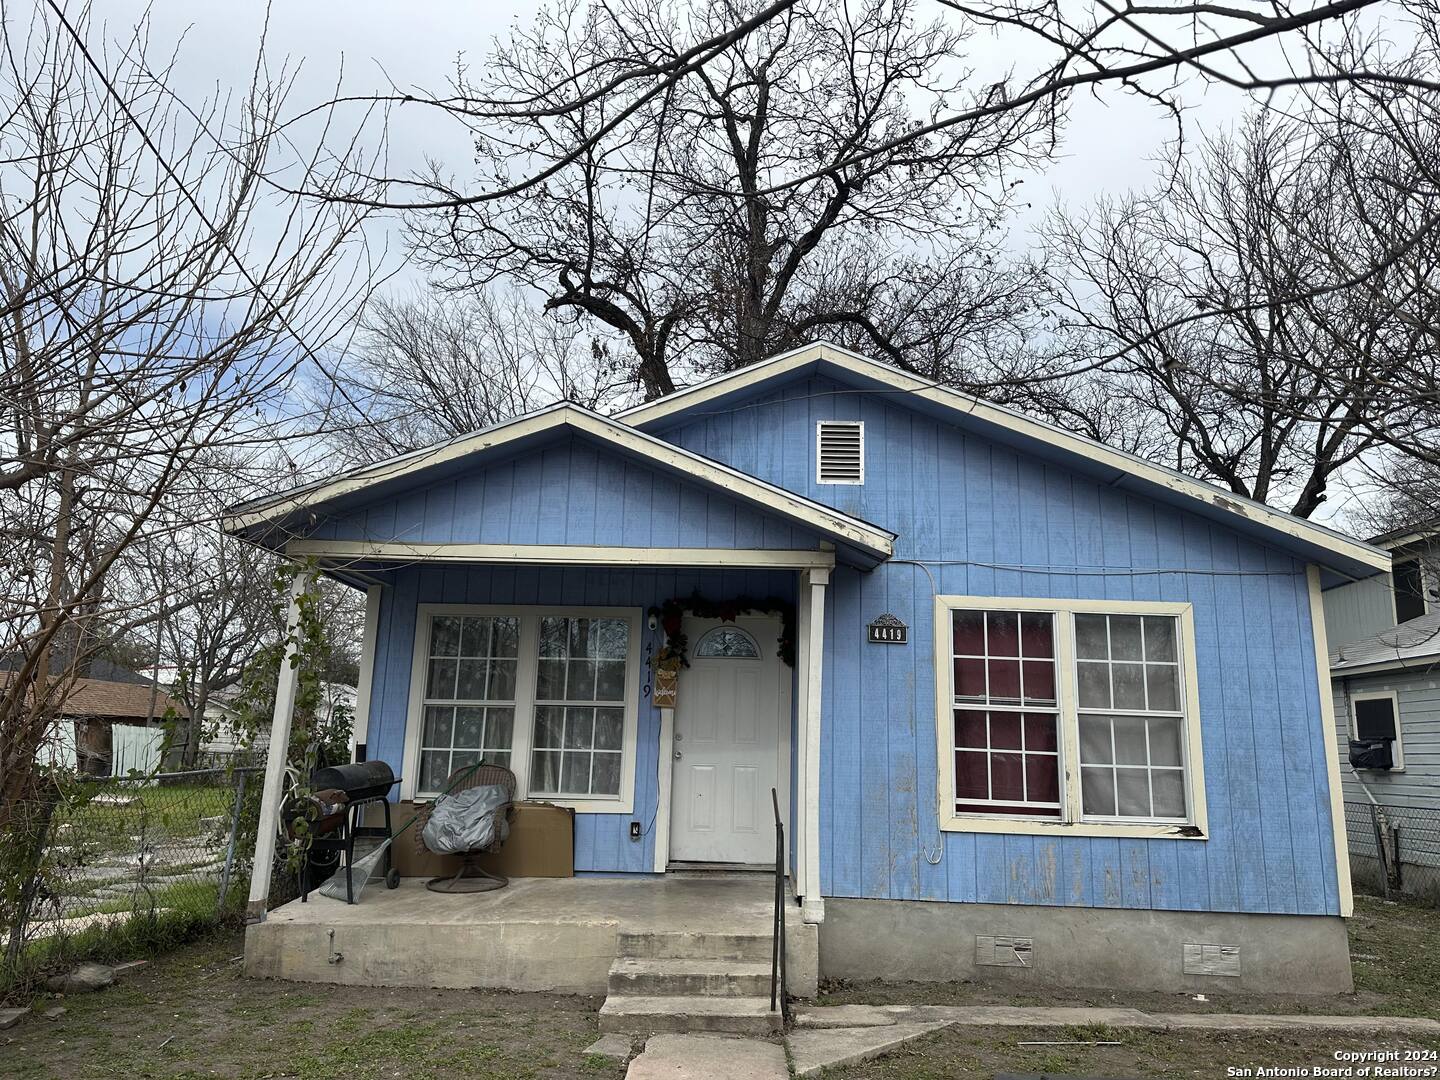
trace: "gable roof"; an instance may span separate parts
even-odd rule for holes
[[[1440,662],[1440,610],[1397,625],[1371,637],[1348,643],[1331,653],[1331,675],[1348,675],[1411,668],[1431,668]]]
[[[491,454],[511,454],[568,432],[790,520],[862,555],[872,564],[893,554],[896,535],[892,532],[642,432],[575,404],[561,403],[445,442],[230,508],[222,518],[222,529],[276,550],[320,507],[379,497],[472,464]]]
[[[1170,503],[1254,536],[1332,571],[1327,587],[1390,570],[1390,552],[1194,478],[1181,472],[825,342],[817,342],[697,384],[665,397],[618,413],[618,418],[642,430],[654,430],[755,396],[766,389],[808,375],[822,375],[873,393],[903,396],[905,404],[997,441],[1107,479],[1114,486]]]
[[[64,697],[58,711],[59,715],[71,718],[137,719],[160,718],[171,708],[179,718],[189,718],[189,711],[185,705],[150,683],[138,683],[76,677],[73,681],[57,680],[51,684]],[[12,673],[0,673],[0,687],[9,683]]]

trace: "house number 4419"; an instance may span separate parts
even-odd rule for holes
[[[892,644],[904,644],[908,642],[908,626],[894,615],[887,613],[870,622],[867,627],[867,639],[869,643]]]

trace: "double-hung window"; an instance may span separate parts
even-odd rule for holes
[[[440,794],[454,770],[481,760],[513,769],[521,797],[538,797],[594,812],[630,813],[633,803],[635,737],[639,694],[639,610],[631,609],[486,608],[458,605],[419,605],[403,790],[421,798]]]
[[[941,596],[936,605],[940,815],[942,827],[955,830],[1051,832],[1105,835],[1203,837],[1205,822],[1192,620],[1188,603],[1011,599]]]

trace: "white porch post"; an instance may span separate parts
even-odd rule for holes
[[[820,882],[820,756],[822,715],[821,700],[825,621],[825,590],[830,574],[829,569],[811,569],[801,572],[798,620],[799,701],[798,706],[799,793],[798,812],[801,828],[797,830],[798,891],[803,897],[803,918],[810,923],[824,922],[824,908]]]
[[[357,682],[357,692],[354,716],[353,741],[358,748],[359,744],[368,743],[368,724],[370,712],[374,665],[382,587],[378,585],[372,585],[367,588],[364,622],[362,633],[362,649]]]
[[[299,618],[299,600],[313,579],[313,571],[301,570],[292,581],[286,624],[288,644],[280,665],[257,833],[255,857],[246,916],[248,922],[264,921],[277,840],[277,828],[297,684],[297,671],[292,665],[298,647],[295,639]]]

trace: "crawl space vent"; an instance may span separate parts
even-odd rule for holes
[[[822,421],[817,426],[817,479],[819,484],[862,484],[864,479],[864,427],[861,421]]]

